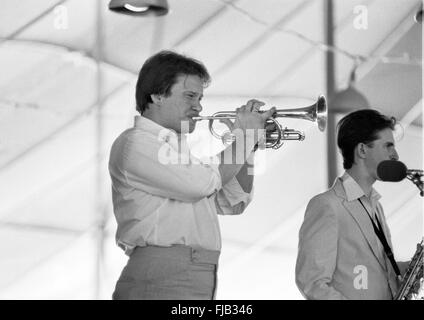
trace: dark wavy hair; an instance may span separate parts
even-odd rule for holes
[[[148,107],[148,103],[152,103],[151,95],[154,94],[169,96],[171,92],[171,88],[176,82],[178,77],[182,75],[194,75],[199,77],[203,82],[204,86],[206,86],[210,83],[211,78],[203,63],[192,58],[170,51],[164,50],[150,57],[143,65],[139,73],[138,80],[136,86],[136,110],[142,114]]]
[[[368,144],[371,143],[379,138],[378,133],[382,130],[389,128],[394,131],[397,120],[393,117],[390,118],[373,109],[363,109],[361,110],[355,111],[343,117],[337,124],[337,144],[343,157],[343,165],[344,169],[350,169],[354,162],[354,148],[360,143]]]

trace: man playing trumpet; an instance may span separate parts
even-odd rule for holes
[[[141,68],[136,88],[136,104],[141,116],[136,116],[134,127],[125,131],[115,140],[110,153],[109,169],[112,181],[112,192],[114,212],[118,225],[116,236],[117,243],[130,258],[116,285],[113,299],[214,299],[216,291],[216,276],[221,243],[217,214],[241,214],[252,199],[253,175],[248,174],[248,156],[253,157],[253,151],[259,140],[260,134],[251,135],[250,139],[246,139],[246,135],[235,135],[236,140],[233,144],[243,144],[243,148],[235,148],[231,145],[217,155],[221,160],[219,165],[203,163],[188,152],[185,134],[193,132],[197,122],[193,120],[202,110],[201,102],[204,87],[209,83],[210,77],[203,64],[195,60],[170,51],[162,51],[148,59]],[[263,113],[258,112],[263,102],[250,99],[247,104],[237,109],[234,129],[245,133],[250,130],[263,131],[266,121],[275,111],[275,107]],[[180,160],[169,164],[160,157],[165,154],[167,158]],[[242,159],[241,163],[236,163],[234,159]],[[236,154],[238,149],[243,150],[242,154]],[[223,159],[233,159],[227,163]]]

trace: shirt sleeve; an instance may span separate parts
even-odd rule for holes
[[[215,199],[215,202],[218,214],[225,215],[235,215],[240,214],[244,211],[247,206],[251,201],[253,197],[253,187],[251,192],[247,193],[243,190],[235,176],[228,183],[223,186],[221,190],[219,190]]]
[[[338,299],[347,299],[331,285],[334,271],[336,266],[338,230],[337,219],[334,211],[329,203],[323,198],[318,196],[312,199],[309,203],[307,207],[304,220],[299,233],[299,239],[298,254],[296,264],[296,284],[303,295],[308,299],[319,300]]]
[[[142,132],[136,132],[126,136],[124,140],[112,147],[110,171],[113,176],[124,181],[120,181],[131,187],[142,190],[146,192],[154,195],[186,202],[196,202],[217,192],[221,187],[221,177],[218,171],[211,166],[203,163],[199,161],[193,162],[190,158],[180,154],[172,147],[165,142],[160,142],[154,137]]]

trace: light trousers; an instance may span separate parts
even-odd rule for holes
[[[116,300],[211,300],[215,298],[217,281],[217,269],[219,256],[220,252],[209,250],[193,248],[182,245],[175,245],[170,247],[149,246],[143,247],[136,247],[130,257],[117,282],[112,298]]]

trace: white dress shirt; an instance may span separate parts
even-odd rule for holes
[[[373,220],[376,226],[378,226],[376,215],[383,228],[383,231],[387,239],[387,234],[389,231],[386,225],[385,219],[382,207],[378,202],[381,196],[374,188],[371,188],[370,198],[368,198],[358,183],[357,183],[346,171],[342,177],[341,177],[348,201],[354,201],[360,199],[364,205],[367,211],[367,213],[364,208],[364,214],[368,214]],[[376,235],[378,246],[380,251],[384,253],[384,248],[381,242]]]
[[[223,186],[218,168],[219,162],[218,158],[211,158],[209,163],[195,158],[188,149],[185,135],[179,135],[142,116],[136,116],[134,127],[126,130],[115,140],[110,153],[109,167],[112,183],[112,196],[114,211],[118,226],[116,237],[117,244],[129,255],[135,247],[148,245],[167,246],[180,244],[212,250],[221,250],[221,238],[217,214],[241,214],[252,199],[252,193],[245,193],[235,177]]]

